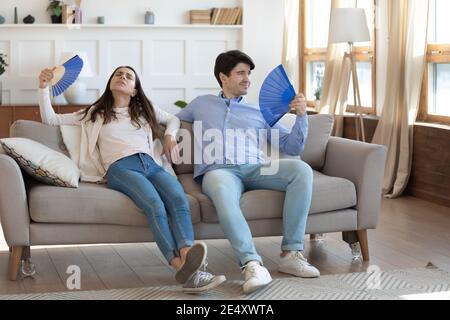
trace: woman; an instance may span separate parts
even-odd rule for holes
[[[48,86],[54,75],[55,68],[43,70],[39,77],[39,101],[41,117],[44,123],[52,125],[80,125],[82,134],[81,139],[79,164],[82,180],[89,182],[103,182],[106,178],[108,187],[123,193],[130,197],[145,213],[156,242],[167,261],[176,271],[176,280],[183,284],[184,292],[200,292],[216,287],[225,280],[225,276],[215,276],[199,269],[206,266],[206,246],[203,242],[194,244],[193,229],[188,201],[182,188],[175,176],[171,174],[170,156],[176,146],[175,135],[181,124],[176,117],[154,107],[144,93],[139,79],[134,69],[128,66],[117,68],[110,77],[104,93],[92,106],[83,111],[70,114],[55,114],[51,105]],[[154,154],[153,136],[163,139],[163,161],[157,161],[159,154]],[[160,132],[160,123],[167,127],[163,138]],[[169,214],[172,221],[172,231],[169,226]]]

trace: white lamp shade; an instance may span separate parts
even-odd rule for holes
[[[364,9],[356,8],[334,8],[331,13],[330,28],[330,36],[329,43],[341,43],[345,42],[350,43],[370,41],[370,33],[368,28],[366,15]]]
[[[76,55],[78,55],[83,61],[83,67],[80,73],[79,77],[92,77],[94,76],[87,53],[85,52],[63,52],[61,55],[60,64],[62,64],[70,59]]]

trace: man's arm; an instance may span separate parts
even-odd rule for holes
[[[304,148],[308,134],[308,118],[306,109],[307,107],[306,99],[303,94],[299,93],[292,101],[289,106],[291,111],[294,111],[297,116],[296,121],[290,133],[288,131],[285,127],[278,123],[272,129],[279,129],[279,146],[280,150],[286,154],[293,156],[297,156],[303,154]],[[271,143],[270,129],[268,138]]]
[[[296,121],[290,133],[288,129],[279,123],[277,123],[271,130],[279,130],[279,149],[284,153],[293,156],[298,156],[302,154],[304,150],[305,145],[308,134],[308,117],[306,114],[303,116],[297,116]],[[271,131],[269,127],[268,141],[272,143]]]

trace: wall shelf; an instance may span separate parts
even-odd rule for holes
[[[74,29],[97,28],[101,29],[116,28],[123,28],[127,29],[132,28],[138,28],[161,29],[175,29],[179,28],[186,29],[242,29],[244,25],[216,25],[190,24],[168,25],[156,25],[136,24],[132,25],[124,24],[1,24],[0,29],[5,28],[44,28],[67,29]]]

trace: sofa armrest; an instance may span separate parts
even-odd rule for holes
[[[384,146],[359,142],[357,141],[334,137],[331,137],[327,146],[325,166],[322,172],[327,175],[344,178],[353,182],[356,188],[357,198],[358,224],[358,230],[362,230],[373,229],[377,226],[381,203],[382,186],[384,175],[387,150]]]
[[[26,190],[23,177],[20,169],[15,160],[8,156],[0,153],[0,221],[6,241],[9,246],[29,246],[29,230],[30,220],[28,207]]]

